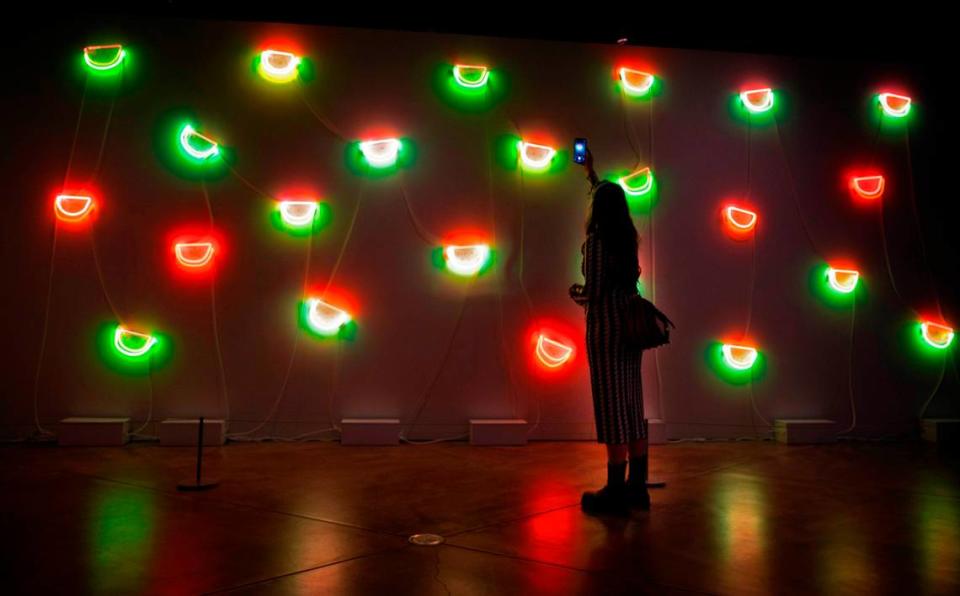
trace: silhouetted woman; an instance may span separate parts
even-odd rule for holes
[[[646,487],[647,465],[647,441],[645,433],[641,379],[641,351],[627,347],[623,336],[629,298],[637,293],[639,273],[637,233],[631,218],[623,189],[617,184],[599,181],[594,171],[592,155],[588,154],[585,166],[592,189],[592,198],[587,221],[582,266],[586,284],[570,287],[570,297],[586,308],[586,342],[598,442],[605,444],[607,453],[607,484],[601,490],[583,493],[581,504],[584,511],[591,514],[627,514],[630,508],[649,509],[650,503]],[[629,479],[625,477],[629,453]]]

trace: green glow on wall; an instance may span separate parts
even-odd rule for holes
[[[756,360],[750,368],[742,370],[731,367],[724,359],[722,347],[723,343],[715,340],[709,344],[704,354],[706,363],[709,369],[713,371],[720,379],[729,384],[739,386],[764,379],[767,372],[767,361],[763,352],[758,349]]]
[[[728,108],[732,116],[737,120],[758,127],[764,127],[776,124],[778,115],[782,115],[786,101],[784,94],[778,90],[771,90],[772,102],[772,106],[764,111],[752,111],[745,106],[743,101],[739,92],[730,95],[728,104]]]
[[[344,163],[348,170],[355,175],[374,179],[387,178],[402,170],[412,168],[417,158],[417,146],[410,138],[399,138],[400,145],[396,159],[392,164],[383,166],[375,167],[370,164],[361,150],[361,141],[357,140],[346,144],[344,151]]]
[[[633,86],[625,83],[623,79],[624,74],[619,69],[615,80],[615,84],[617,91],[632,100],[646,101],[661,95],[663,91],[663,82],[661,78],[651,73],[646,73],[652,75],[652,81],[644,91],[644,86]],[[635,76],[628,72],[626,73],[629,78]]]
[[[275,202],[271,210],[269,215],[272,226],[276,229],[292,236],[299,237],[306,237],[319,232],[326,228],[332,222],[333,216],[333,210],[327,202],[318,201],[312,218],[306,224],[300,224],[295,220],[284,218],[280,202]]]
[[[128,355],[118,350],[116,344],[116,333],[118,325],[115,321],[100,326],[96,335],[96,342],[97,350],[103,363],[112,370],[120,374],[131,376],[144,376],[165,366],[172,356],[171,341],[167,335],[150,330],[150,334],[156,341],[143,356]],[[136,343],[135,339],[131,339],[129,345],[135,348],[141,345]]]
[[[651,173],[649,190],[639,195],[630,194],[625,192],[625,196],[631,213],[635,214],[649,214],[659,201],[659,178]],[[622,186],[621,179],[628,177],[635,172],[625,168],[608,171],[600,177],[605,180]]]
[[[119,74],[124,67],[127,59],[127,49],[120,44],[105,44],[99,45],[88,46],[84,48],[82,57],[86,68],[93,74],[114,75]]]
[[[444,247],[440,246],[433,249],[430,254],[431,262],[434,267],[438,270],[448,274],[453,278],[467,280],[482,276],[491,270],[495,265],[497,258],[497,252],[493,246],[489,247],[489,253],[483,264],[476,273],[469,275],[458,274],[449,268],[447,259],[444,254]]]
[[[507,98],[509,86],[507,77],[498,69],[492,67],[488,69],[486,83],[478,87],[468,87],[458,84],[453,71],[454,64],[449,63],[440,63],[433,68],[431,80],[434,93],[444,104],[456,111],[464,113],[480,113],[485,112]]]
[[[307,298],[299,302],[299,309],[298,324],[301,329],[314,338],[322,340],[338,340],[351,341],[355,339],[358,331],[358,325],[356,320],[351,317],[348,321],[338,326],[336,331],[329,331],[322,329],[311,323],[311,310],[314,305],[312,298]]]
[[[853,291],[848,293],[840,292],[830,286],[828,272],[830,266],[826,263],[819,263],[810,270],[808,278],[808,286],[811,293],[826,306],[839,310],[849,310],[856,303],[865,303],[868,296],[868,289],[862,276],[860,276]]]
[[[214,180],[221,179],[230,173],[230,168],[236,164],[236,155],[231,149],[218,142],[218,153],[205,159],[198,159],[189,155],[181,145],[181,134],[185,126],[189,125],[203,133],[203,129],[198,123],[198,119],[188,110],[177,108],[161,114],[154,126],[152,135],[154,154],[158,160],[168,171],[181,178],[188,180]]]

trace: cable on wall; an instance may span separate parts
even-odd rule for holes
[[[35,373],[33,389],[33,406],[34,422],[39,437],[54,436],[54,433],[47,430],[41,425],[39,417],[39,388],[48,335],[50,310],[52,299],[52,288],[54,279],[58,226],[55,220],[52,236],[52,243],[49,262],[46,294],[44,302],[44,310],[41,336],[41,340]]]
[[[407,435],[415,427],[427,405],[435,387],[444,369],[449,358],[453,351],[453,347],[464,317],[466,306],[469,301],[469,294],[465,292],[449,341],[445,349],[439,365],[425,389],[415,414],[411,422],[407,423],[400,435],[400,440],[405,443],[416,444],[430,444],[443,441],[458,440],[465,437],[461,436],[442,439],[435,439],[428,441],[415,441],[408,439]],[[467,288],[468,292],[472,284],[472,279]]]
[[[410,222],[418,236],[429,246],[437,246],[442,243],[439,237],[432,233],[424,226],[415,213],[412,206],[401,175],[398,184],[403,202]]]
[[[851,307],[851,316],[849,336],[848,363],[848,381],[847,385],[851,414],[851,424],[844,430],[838,436],[847,434],[853,431],[857,425],[857,413],[854,386],[854,352],[855,336],[856,314],[856,300],[853,300]]]
[[[323,126],[329,133],[338,139],[343,142],[347,142],[347,140],[340,130],[332,122],[317,111],[313,106],[307,97],[302,80],[298,80],[297,86],[299,91],[300,97],[302,101],[308,110]]]
[[[211,322],[219,373],[220,396],[223,403],[226,421],[230,419],[230,411],[229,396],[227,386],[227,379],[222,352],[217,314],[216,289],[216,276],[210,278],[210,292]],[[206,207],[208,214],[210,226],[212,230],[214,226],[214,216],[212,206],[206,184],[205,180],[201,179],[200,184]]]

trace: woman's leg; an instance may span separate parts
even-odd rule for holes
[[[581,506],[584,511],[591,514],[609,514],[624,515],[628,513],[626,476],[628,448],[628,444],[606,444],[607,458],[607,484],[599,490],[584,493],[581,500]]]
[[[632,506],[648,511],[650,507],[650,501],[647,489],[648,463],[648,441],[645,437],[629,443],[629,450],[630,455],[629,464],[629,476],[627,482],[628,490],[631,496]]]
[[[621,464],[627,461],[628,447],[626,444],[606,444],[607,458],[608,464]],[[632,454],[632,444],[629,450]]]

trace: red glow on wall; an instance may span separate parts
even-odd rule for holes
[[[529,367],[535,376],[542,378],[555,378],[566,375],[577,368],[584,331],[571,324],[558,319],[538,319],[527,331],[525,347]]]
[[[884,176],[880,174],[872,174],[874,175],[852,176],[849,183],[851,191],[859,198],[867,200],[873,200],[881,198],[885,190],[886,184],[886,180]]]
[[[208,225],[192,224],[179,226],[168,234],[165,259],[169,264],[172,275],[184,279],[205,278],[216,269],[223,266],[225,254],[225,244],[220,234],[216,231],[210,229]]]
[[[92,222],[97,210],[98,205],[95,194],[89,190],[64,190],[55,195],[53,201],[53,210],[58,222],[73,228],[84,227]]]
[[[639,58],[623,58],[615,62],[610,74],[611,78],[616,81],[620,81],[620,68],[626,68],[635,71],[645,72],[656,76],[660,76],[659,72],[654,64],[647,60]]]
[[[259,39],[255,47],[257,54],[266,50],[275,50],[292,53],[298,56],[304,56],[306,49],[301,41],[291,34],[277,31],[267,34]]]
[[[307,285],[304,294],[300,300],[304,300],[310,297],[319,298],[324,302],[349,313],[353,321],[357,321],[362,319],[363,311],[362,306],[356,294],[349,290],[335,283],[328,286],[324,281],[318,281]]]
[[[756,207],[742,200],[726,200],[720,206],[720,217],[724,231],[730,237],[736,240],[746,240],[752,238],[759,221],[759,213]]]
[[[881,198],[890,192],[891,179],[879,168],[870,164],[868,158],[863,158],[859,162],[844,169],[841,173],[841,177],[838,181],[838,185],[846,195],[850,197],[855,205],[867,208],[873,208],[880,203]]]
[[[452,245],[490,244],[492,248],[493,246],[489,232],[479,227],[473,227],[463,226],[442,235],[441,239],[443,246]]]

